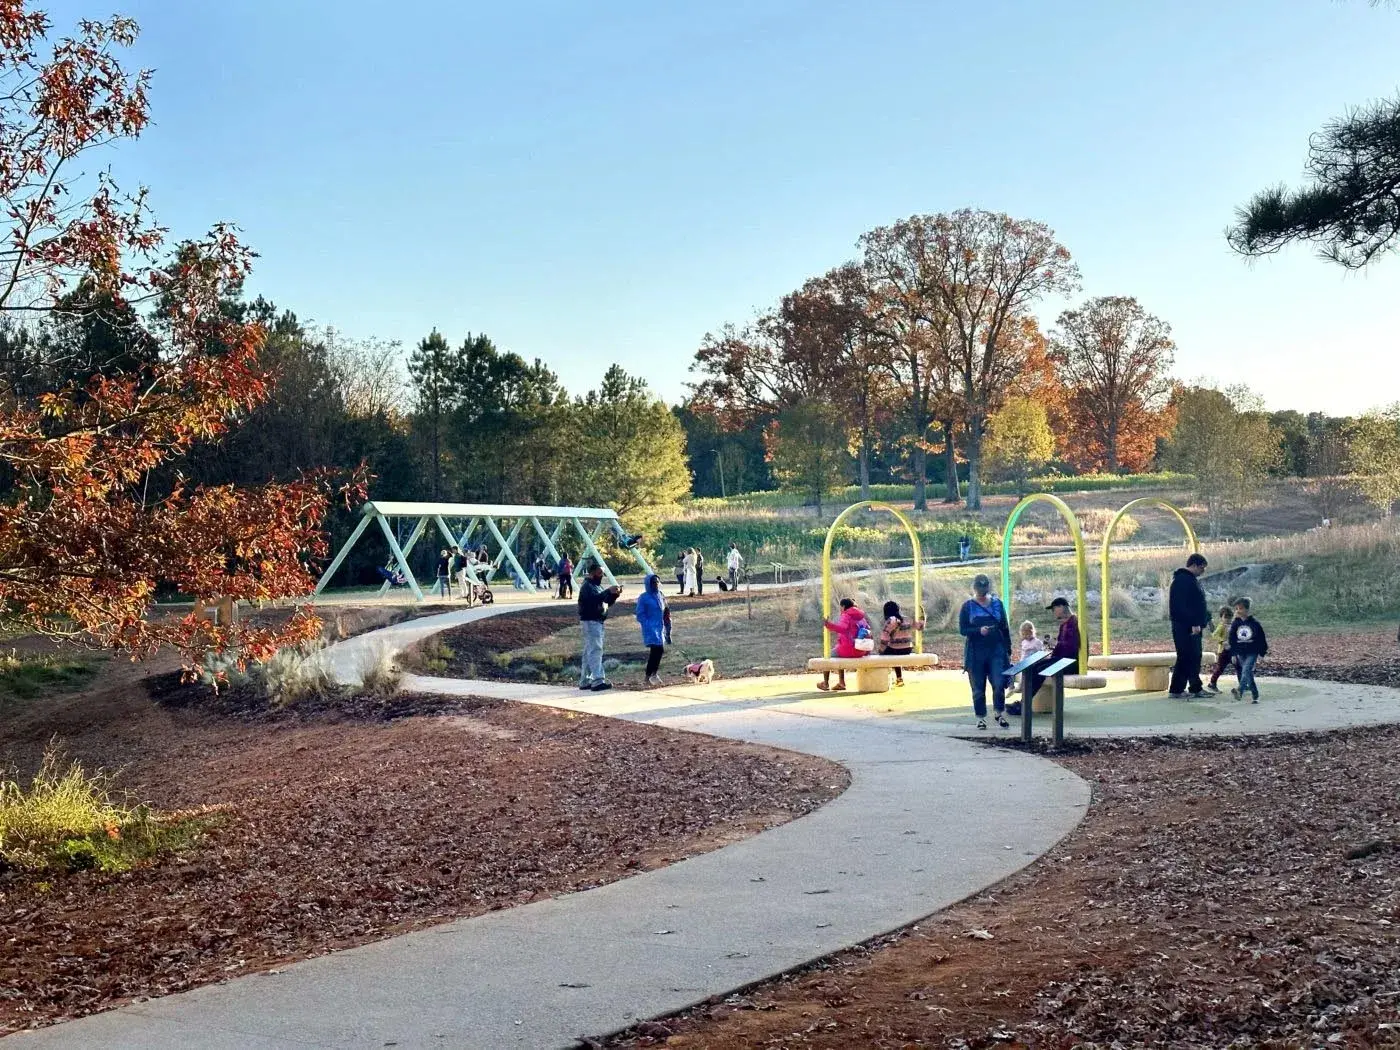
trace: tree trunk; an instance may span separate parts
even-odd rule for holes
[[[927,453],[920,437],[914,448],[914,497],[913,506],[916,511],[927,511]]]
[[[862,428],[859,452],[859,473],[860,497],[862,501],[870,500],[870,444],[868,430]]]
[[[943,425],[945,440],[945,493],[944,502],[949,504],[958,503],[961,499],[961,486],[957,466],[956,449],[954,439],[954,425],[946,421]]]
[[[965,449],[968,466],[968,481],[965,507],[969,510],[981,510],[981,480],[982,420],[973,418],[969,423],[965,445]]]
[[[1116,419],[1110,420],[1107,433],[1106,462],[1106,473],[1116,474],[1120,469],[1118,453],[1118,423]]]

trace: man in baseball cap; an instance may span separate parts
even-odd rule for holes
[[[1061,659],[1067,658],[1075,661],[1074,665],[1064,673],[1071,674],[1079,673],[1078,663],[1081,641],[1079,624],[1076,616],[1072,613],[1068,600],[1063,597],[1056,597],[1046,608],[1053,613],[1059,625],[1057,640],[1051,650],[1049,657],[1037,666],[1046,666]],[[1034,696],[1043,681],[1042,677],[1032,672],[1030,696]]]

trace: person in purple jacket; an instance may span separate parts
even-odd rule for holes
[[[1081,644],[1080,628],[1077,618],[1071,611],[1068,600],[1063,597],[1056,597],[1047,608],[1055,617],[1059,624],[1057,639],[1048,656],[1037,666],[1047,666],[1061,659],[1067,658],[1075,661],[1074,665],[1066,670],[1065,674],[1079,674],[1078,662]],[[1029,696],[1033,698],[1045,679],[1038,675],[1031,671],[1031,676]]]

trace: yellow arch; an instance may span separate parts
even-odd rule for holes
[[[878,501],[863,501],[849,506],[835,518],[828,530],[824,544],[822,559],[823,574],[822,601],[825,622],[832,619],[832,586],[831,553],[837,528],[853,513],[866,508],[886,511],[892,514],[904,528],[912,544],[914,568],[914,602],[913,609],[915,622],[923,619],[922,595],[922,566],[921,543],[916,529],[910,521],[901,511],[886,503]],[[831,656],[831,632],[823,625],[823,651],[826,656]],[[914,652],[922,653],[923,631],[916,628],[914,635]]]
[[[1046,502],[1055,507],[1067,523],[1075,545],[1077,604],[1076,613],[1080,627],[1080,643],[1079,662],[1081,671],[1087,667],[1088,648],[1087,637],[1087,572],[1085,546],[1079,521],[1070,507],[1057,496],[1047,493],[1036,493],[1023,498],[1011,512],[1004,527],[1001,563],[1001,597],[1010,618],[1011,596],[1010,548],[1015,525],[1024,510],[1036,502]]]
[[[1193,529],[1179,508],[1162,498],[1148,496],[1134,499],[1119,509],[1111,521],[1102,541],[1100,559],[1101,581],[1101,631],[1102,655],[1111,655],[1110,620],[1109,614],[1111,589],[1110,574],[1110,550],[1113,536],[1121,519],[1134,507],[1149,505],[1167,510],[1174,515],[1184,529],[1190,547],[1193,552],[1199,551],[1199,543]]]

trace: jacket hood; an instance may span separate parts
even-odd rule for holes
[[[655,574],[648,574],[645,579],[644,584],[644,588],[647,593],[659,593],[660,586],[659,577]]]
[[[1178,567],[1173,574],[1174,578],[1180,578],[1183,576],[1190,576],[1193,580],[1198,578],[1188,568],[1182,567]]]

